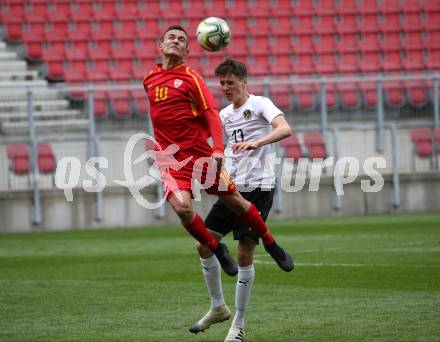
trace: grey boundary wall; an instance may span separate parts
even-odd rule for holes
[[[147,210],[136,202],[127,189],[120,187],[110,187],[103,191],[103,219],[100,223],[93,220],[94,193],[88,193],[83,190],[74,190],[74,202],[67,202],[62,191],[58,190],[42,190],[41,194],[42,216],[42,222],[38,225],[32,225],[31,221],[32,207],[32,191],[0,192],[0,233],[44,231],[55,231],[79,229],[92,229],[126,227],[144,227],[153,225],[174,224],[179,223],[177,217],[172,211],[168,204],[165,205],[165,219],[156,219],[154,210]],[[400,174],[400,183],[401,201],[399,207],[392,206],[392,200],[393,192],[391,176],[384,176],[385,184],[381,191],[377,193],[364,193],[361,189],[360,177],[354,182],[343,187],[345,193],[342,197],[342,209],[335,211],[332,207],[332,197],[334,193],[333,177],[321,177],[319,192],[307,192],[307,183],[303,190],[295,193],[289,193],[283,192],[283,210],[279,212],[272,211],[270,219],[288,219],[330,217],[345,217],[375,214],[440,212],[440,173],[419,173],[417,174]],[[201,202],[194,202],[194,207],[204,218],[217,197],[203,194]],[[147,188],[142,194],[153,203],[154,197],[154,188]]]

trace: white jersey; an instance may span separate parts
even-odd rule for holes
[[[272,131],[272,120],[283,112],[275,106],[271,100],[265,97],[250,95],[247,101],[239,108],[234,108],[232,103],[220,111],[220,116],[223,125],[224,135],[230,146],[238,142],[247,141],[257,141]],[[268,188],[274,187],[275,177],[272,149],[270,143],[255,150],[242,151],[238,153],[231,153],[232,163],[229,171],[232,178],[237,186],[256,186]]]

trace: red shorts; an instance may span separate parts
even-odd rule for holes
[[[207,193],[220,196],[233,193],[237,190],[234,183],[226,171],[222,169],[220,171],[208,168],[206,165],[200,166],[200,164],[196,164],[192,161],[191,161],[177,171],[171,168],[161,168],[160,171],[163,184],[167,199],[168,199],[170,195],[178,191],[187,191],[193,194],[194,181],[198,181],[201,183],[202,187]]]

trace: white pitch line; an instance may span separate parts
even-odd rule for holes
[[[295,262],[295,266],[318,267],[400,267],[423,268],[440,268],[440,265],[422,265],[412,264],[414,265],[408,264],[366,264],[344,263],[303,263]],[[276,263],[274,261],[270,261],[254,260],[254,263],[259,264],[271,265]]]

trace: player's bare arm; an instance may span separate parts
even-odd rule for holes
[[[293,134],[289,125],[285,119],[282,113],[273,119],[271,124],[273,129],[271,132],[260,139],[256,141],[246,141],[235,143],[232,147],[232,151],[235,153],[245,150],[254,150],[259,148],[265,145],[279,141]]]

